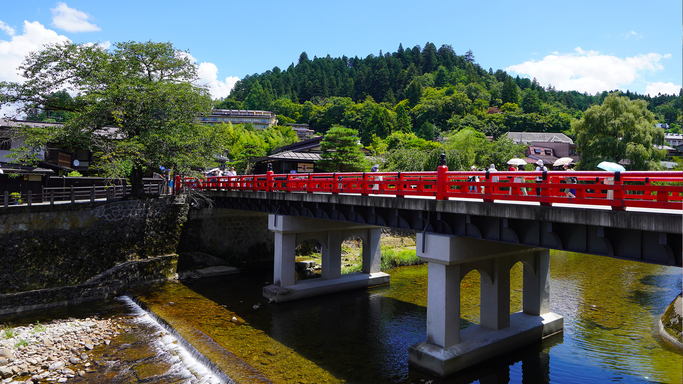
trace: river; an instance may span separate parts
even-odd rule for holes
[[[573,253],[551,251],[551,310],[564,316],[564,332],[449,378],[442,379],[408,368],[408,346],[425,340],[426,324],[427,265],[397,268],[391,271],[391,285],[280,304],[269,304],[261,295],[261,288],[270,282],[272,273],[256,272],[177,283],[166,283],[141,288],[134,292],[136,297],[178,331],[238,382],[317,383],[528,383],[679,383],[683,382],[683,359],[680,353],[662,343],[655,330],[655,323],[666,307],[682,289],[681,269]],[[478,322],[479,283],[477,272],[472,272],[462,282],[462,328]],[[521,263],[511,270],[511,310],[521,310]]]

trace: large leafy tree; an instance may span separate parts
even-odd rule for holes
[[[174,48],[171,43],[139,42],[116,43],[111,51],[96,45],[82,45],[68,42],[45,46],[43,50],[29,54],[19,68],[26,81],[22,83],[0,83],[0,104],[18,104],[18,113],[36,109],[71,112],[71,117],[62,127],[46,130],[23,129],[19,133],[27,138],[17,158],[24,161],[35,160],[35,150],[43,148],[52,143],[59,143],[93,151],[97,155],[96,164],[102,175],[109,177],[129,176],[134,195],[143,194],[142,177],[146,170],[157,169],[161,166],[183,172],[195,167],[211,165],[216,154],[223,152],[221,126],[200,125],[197,121],[198,115],[210,111],[212,102],[208,91],[196,85],[196,67],[187,54]],[[55,93],[64,90],[75,95],[72,101],[54,97]]]
[[[356,130],[340,126],[336,126],[327,131],[321,143],[321,160],[317,161],[317,165],[324,171],[329,172],[348,172],[359,171],[364,168],[364,155],[360,150],[360,146],[358,134]]]
[[[630,169],[635,170],[658,169],[659,161],[665,154],[663,150],[657,149],[654,145],[664,143],[664,132],[655,126],[654,114],[647,109],[647,103],[642,100],[632,100],[616,92],[607,96],[601,105],[593,106],[586,111],[583,118],[575,123],[573,127],[577,135],[577,145],[582,157],[580,165],[580,169],[594,169],[599,162],[606,160],[618,162],[627,158],[630,162]]]

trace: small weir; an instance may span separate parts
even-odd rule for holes
[[[173,364],[168,371],[178,371],[184,373],[183,370],[188,370],[198,380],[190,380],[194,383],[203,384],[218,384],[222,383],[231,384],[235,383],[208,359],[196,350],[193,345],[189,343],[164,321],[154,314],[145,310],[135,299],[129,296],[122,296],[117,299],[122,301],[127,306],[128,306],[136,317],[135,322],[153,328],[162,336],[154,342],[155,346],[160,353],[177,356],[177,359],[172,359]]]

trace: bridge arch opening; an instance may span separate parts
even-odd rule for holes
[[[473,325],[480,324],[480,305],[481,291],[480,287],[482,278],[488,278],[486,273],[481,273],[477,269],[473,269],[466,274],[462,279],[460,283],[460,329]]]
[[[362,267],[363,247],[365,247],[365,240],[359,236],[349,236],[342,240],[341,251],[341,274],[348,274],[362,271]]]
[[[323,251],[323,242],[319,239],[314,237],[302,240],[298,243],[295,249],[295,260],[296,280],[304,280],[321,277],[321,272],[322,266],[321,259],[321,255]]]
[[[518,261],[512,265],[509,272],[510,274],[510,313],[512,314],[523,310],[523,274],[525,268],[532,268],[531,265],[522,261]]]

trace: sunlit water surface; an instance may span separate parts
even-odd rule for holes
[[[169,283],[140,290],[135,294],[156,313],[173,325],[199,330],[234,355],[238,361],[261,372],[268,380],[285,383],[420,383],[431,380],[435,383],[540,383],[593,383],[600,382],[639,383],[643,382],[682,383],[682,355],[663,344],[655,330],[655,323],[666,307],[681,290],[681,269],[638,263],[609,258],[562,252],[551,252],[551,310],[564,316],[564,333],[498,358],[450,378],[439,379],[408,367],[408,346],[426,340],[427,267],[423,266],[397,268],[390,272],[392,285],[279,304],[268,304],[261,294],[261,288],[270,281],[271,275],[254,273],[200,280],[183,284]],[[478,322],[479,281],[474,271],[462,281],[462,328]],[[511,273],[511,310],[521,310],[521,264],[516,264]],[[231,375],[229,366],[226,373],[238,381],[243,367]]]

